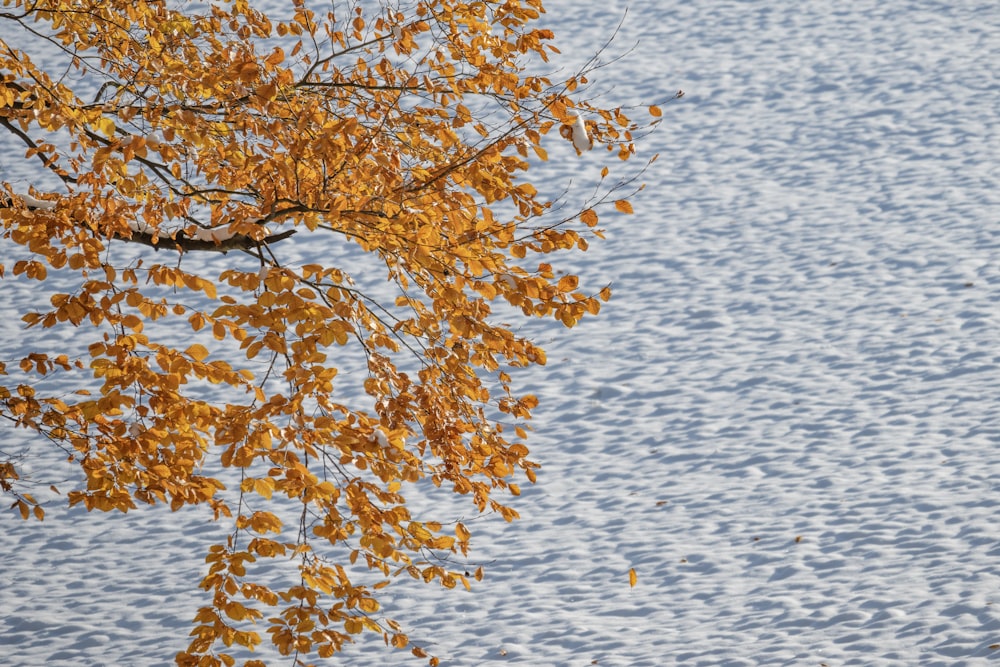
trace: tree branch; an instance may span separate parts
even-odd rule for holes
[[[44,167],[57,175],[63,182],[70,183],[75,183],[76,179],[58,167],[55,156],[47,156],[29,136],[11,123],[6,117],[0,115],[0,125],[6,128],[25,143],[43,163]]]
[[[206,240],[188,237],[181,231],[169,236],[163,236],[147,232],[133,231],[131,237],[116,234],[115,238],[128,242],[138,243],[149,246],[157,250],[164,248],[177,250],[179,252],[220,252],[224,254],[232,250],[239,250],[244,251],[279,242],[292,236],[297,230],[292,229],[272,234],[258,241],[247,235],[236,235],[229,238],[218,240]]]
[[[200,239],[187,236],[181,231],[166,235],[145,231],[131,230],[131,235],[116,234],[114,238],[127,242],[143,244],[158,250],[163,249],[171,249],[181,252],[217,252],[226,253],[232,250],[247,251],[285,240],[297,232],[294,228],[276,233],[259,240],[247,235],[241,234],[221,239]],[[0,193],[0,209],[17,207],[16,197],[28,211],[47,210],[55,209],[55,201],[37,199],[29,195],[16,194],[11,197]]]

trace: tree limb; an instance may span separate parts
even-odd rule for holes
[[[188,236],[182,231],[166,235],[138,230],[131,230],[131,235],[115,234],[114,239],[146,245],[155,249],[172,249],[181,252],[217,252],[226,253],[232,250],[246,251],[285,240],[295,233],[295,229],[282,231],[258,240],[248,235],[242,234],[222,239],[201,239]],[[14,195],[28,211],[47,210],[55,209],[55,202],[37,199],[29,195],[17,195]],[[16,208],[15,199],[5,195],[0,195],[0,208]]]
[[[120,240],[143,244],[158,250],[163,249],[175,249],[179,252],[220,252],[224,254],[232,250],[239,250],[244,251],[279,242],[292,236],[297,230],[292,229],[272,234],[260,240],[256,240],[247,235],[236,235],[229,238],[218,240],[206,240],[188,237],[181,231],[168,236],[163,236],[147,232],[133,231],[130,238],[119,234],[114,237]]]
[[[35,154],[42,162],[45,168],[56,174],[63,182],[70,183],[76,183],[76,179],[58,167],[55,157],[47,156],[29,136],[11,123],[6,117],[0,115],[0,125],[6,128],[13,134],[21,139]]]

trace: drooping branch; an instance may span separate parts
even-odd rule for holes
[[[127,242],[143,244],[158,250],[163,249],[171,249],[181,252],[220,252],[224,254],[233,250],[247,251],[282,241],[295,234],[296,230],[291,229],[269,235],[259,240],[245,234],[227,236],[220,233],[209,238],[199,238],[186,235],[182,230],[171,233],[162,233],[151,230],[132,229],[130,235],[116,234],[114,238]],[[16,194],[12,196],[0,195],[0,209],[21,206],[30,211],[55,209],[56,201],[44,200],[23,194]]]

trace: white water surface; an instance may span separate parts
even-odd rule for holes
[[[571,262],[589,285],[613,284],[616,295],[599,316],[568,332],[549,321],[523,325],[548,349],[549,365],[521,375],[521,386],[543,399],[534,421],[532,457],[543,465],[538,483],[516,500],[521,522],[475,521],[473,564],[486,563],[487,578],[470,593],[406,583],[389,588],[389,609],[415,639],[452,667],[484,665],[640,667],[681,666],[969,666],[1000,663],[1000,491],[1000,7],[994,1],[866,0],[737,1],[577,0],[549,3],[549,23],[571,65],[585,62],[631,5],[621,33],[608,55],[636,48],[596,74],[605,104],[661,101],[682,88],[687,97],[664,107],[666,121],[645,151],[659,153],[632,216],[601,216],[609,239]],[[0,514],[0,665],[167,665],[185,645],[190,619],[205,599],[196,588],[205,549],[220,533],[201,511],[146,508],[124,515],[87,515],[52,498],[44,524]],[[29,343],[16,318],[34,298],[27,285],[3,281],[2,358],[13,358]],[[556,192],[568,177],[596,173],[603,157],[598,148],[579,157],[563,145],[539,171]],[[424,664],[367,640],[330,662],[345,665]],[[5,156],[0,176],[24,186],[30,174]],[[33,473],[45,481],[60,473],[43,460]],[[17,448],[26,434],[4,431],[4,448]]]

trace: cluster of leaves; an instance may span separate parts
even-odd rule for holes
[[[387,643],[423,656],[393,620],[379,617],[378,590],[400,574],[452,588],[479,576],[451,569],[439,554],[468,553],[471,532],[460,522],[417,521],[407,508],[404,487],[420,480],[469,497],[479,511],[518,516],[495,493],[519,493],[517,474],[534,481],[524,425],[537,399],[512,391],[510,369],[546,363],[543,350],[490,317],[494,301],[572,326],[610,294],[582,292],[577,278],[529,257],[585,248],[598,223],[597,205],[632,211],[611,183],[569,217],[558,217],[525,177],[530,156],[547,159],[541,138],[583,111],[591,138],[614,158],[631,158],[636,125],[619,109],[603,109],[572,99],[587,73],[556,82],[528,71],[555,52],[549,32],[532,26],[543,10],[540,0],[339,3],[321,11],[295,0],[285,18],[270,18],[245,0],[208,4],[134,0],[3,0],[0,21],[0,123],[66,192],[17,197],[6,183],[0,214],[3,237],[29,250],[29,258],[0,266],[0,277],[37,280],[41,291],[55,270],[77,276],[73,292],[51,294],[50,306],[23,315],[28,326],[94,331],[85,356],[35,352],[0,366],[0,416],[62,447],[86,478],[67,498],[90,509],[127,511],[140,503],[205,504],[234,527],[228,541],[211,547],[202,583],[211,600],[197,613],[191,644],[176,658],[181,665],[234,664],[229,646],[258,646],[260,622],[282,655],[329,657],[360,631],[379,632]],[[346,266],[294,262],[305,242],[315,249],[353,243],[377,259],[396,295],[394,303],[374,298],[358,287]],[[346,405],[331,352],[347,345],[364,353],[366,405]],[[24,517],[44,511],[22,487],[14,461],[0,463],[0,486]],[[175,254],[198,250],[234,251],[213,276],[182,268]],[[254,581],[252,564],[265,559],[292,560],[298,569],[288,586]],[[151,335],[155,323],[181,321],[200,342],[188,344]],[[166,250],[166,262],[119,252],[131,240]],[[45,395],[38,386],[61,375],[80,388],[74,394]],[[352,564],[381,578],[370,586],[347,573]],[[295,507],[293,525],[265,500]],[[213,402],[193,388],[216,387]]]

